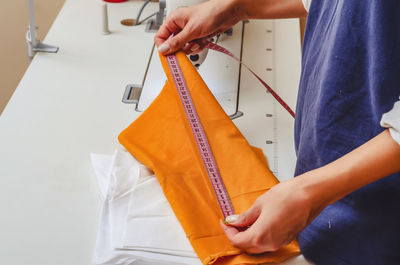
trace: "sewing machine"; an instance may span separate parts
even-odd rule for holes
[[[238,63],[227,56],[204,48],[199,54],[188,56],[192,63],[198,70],[203,79],[227,114],[233,119],[244,114],[238,110],[238,105],[240,85],[240,75],[241,67]],[[154,45],[150,59],[148,69],[143,84],[127,86],[123,101],[129,103],[136,103],[136,110],[141,112],[146,109],[160,92],[166,80],[166,77],[160,63],[158,52]],[[212,38],[212,41],[219,44],[228,49],[235,54],[242,55],[242,46],[244,30],[244,22],[237,24],[230,30]],[[167,15],[176,9],[204,2],[204,0],[166,0],[166,7]],[[165,0],[161,0],[159,13],[162,10]]]
[[[265,112],[263,119],[256,123],[263,129],[255,138],[260,141],[257,146],[262,146],[270,164],[271,168],[275,175],[289,176],[294,168],[287,166],[287,161],[295,158],[289,154],[293,154],[292,143],[288,144],[293,121],[285,112],[272,96],[268,95],[267,91],[253,78],[251,87],[248,82],[241,82],[242,68],[236,61],[224,54],[206,49],[196,56],[188,56],[226,113],[233,119],[246,115],[246,116],[236,121],[237,124],[246,123],[251,120],[255,119],[254,115]],[[257,51],[252,57],[257,58],[256,63],[266,64],[259,74],[274,88],[276,87],[275,38],[274,21],[264,21],[258,25],[253,21],[246,26],[246,22],[237,23],[230,31],[215,37],[211,40],[227,49],[240,58],[246,60],[243,56],[244,43],[248,46],[256,46],[250,51]],[[123,102],[130,103],[136,103],[136,111],[142,112],[148,107],[160,92],[166,80],[164,72],[160,63],[157,48],[153,46],[146,74],[141,85],[128,85],[124,94]],[[166,5],[166,16],[174,10],[187,6],[199,4],[205,0],[160,0],[158,13],[163,11]],[[245,111],[245,104],[240,104],[242,100],[247,100],[247,96],[258,95],[251,100],[254,104],[261,99],[258,110]],[[289,102],[294,103],[295,93],[285,95]],[[249,128],[254,128],[252,124],[248,124]],[[258,40],[252,44],[251,40]],[[241,88],[245,90],[240,94]],[[249,72],[244,69],[245,74]],[[262,51],[258,48],[262,46]]]
[[[136,119],[150,102],[151,98],[144,95],[162,87],[147,83],[156,79],[157,58],[153,46],[154,33],[146,32],[147,23],[131,27],[120,24],[122,20],[135,16],[144,2],[138,0],[108,5],[110,35],[102,35],[102,2],[97,0],[67,0],[44,41],[60,48],[57,54],[41,53],[36,54],[0,119],[0,208],[6,211],[2,218],[0,229],[2,237],[0,263],[10,265],[30,264],[35,265],[88,265],[92,257],[102,199],[90,162],[90,152],[112,154],[118,144],[117,137],[120,132]],[[232,120],[250,143],[263,149],[271,168],[281,181],[292,177],[294,171],[293,120],[290,116],[252,75],[227,56],[210,51],[199,70],[219,101],[230,116],[239,109],[244,115]],[[259,20],[235,26],[231,36],[218,43],[237,55],[276,90],[294,110],[300,71],[300,36],[298,19],[284,20]],[[138,84],[143,87],[138,105],[126,104],[120,102],[127,84]],[[213,60],[239,70],[239,74],[221,74],[221,67],[214,65]],[[143,18],[159,11],[159,3],[149,3],[143,13]],[[207,74],[217,73],[218,77],[208,79]],[[222,88],[213,83],[233,84]],[[234,44],[238,38],[241,44]]]

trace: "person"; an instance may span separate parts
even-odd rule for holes
[[[302,69],[295,120],[295,143],[297,158],[295,178],[280,183],[258,198],[250,209],[239,215],[226,218],[229,225],[221,225],[233,245],[252,253],[274,251],[297,237],[302,254],[309,260],[317,264],[329,265],[348,264],[400,264],[400,100],[400,0],[372,0],[366,1],[344,0],[312,0],[310,8],[306,10],[310,1],[292,0],[211,0],[195,6],[178,9],[170,14],[155,36],[155,42],[161,54],[169,54],[181,49],[188,54],[201,52],[208,38],[223,32],[239,21],[246,19],[286,18],[308,16],[303,46]],[[245,231],[237,227],[248,227]]]

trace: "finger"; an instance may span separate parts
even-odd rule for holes
[[[207,37],[207,39],[210,39],[220,34],[222,34],[230,28],[231,27],[225,27],[221,29],[219,29],[211,34],[210,33]]]
[[[229,228],[225,229],[227,230],[224,230],[227,237],[233,246],[237,247],[238,248],[246,250],[254,248],[253,237],[254,239],[254,237],[252,232],[248,232],[248,230],[241,232],[236,228],[234,227],[224,225]]]
[[[192,52],[190,52],[190,55],[195,54],[197,54],[203,51],[207,45],[209,41],[208,40],[207,38],[200,38],[202,39],[198,39],[194,41],[195,43],[199,45],[200,46],[194,46],[190,49],[192,49]]]
[[[222,224],[226,227],[223,228],[226,235],[232,245],[236,247],[244,250],[248,253],[252,254],[256,254],[268,251],[268,249],[263,250],[263,246],[258,243],[258,238],[256,233],[260,233],[260,231],[253,232],[255,231],[250,229],[240,232],[238,228],[230,226],[229,226]]]
[[[174,15],[176,13],[172,13],[167,20],[163,23],[157,32],[154,41],[158,49],[162,54],[166,54],[171,53],[183,47],[189,41],[185,41],[183,37],[187,35],[188,29],[184,26],[186,26],[186,22],[181,17]],[[172,44],[170,42],[173,38]],[[172,45],[172,49],[171,48]]]
[[[185,45],[182,49],[183,52],[187,54],[192,54],[196,52],[196,53],[199,51],[197,51],[200,47],[200,45],[196,42],[192,42],[190,43]]]
[[[182,13],[179,13],[174,11],[169,15],[165,21],[161,26],[157,32],[154,40],[157,47],[158,47],[164,43],[170,36],[178,33],[185,27],[186,23],[186,22]]]
[[[209,43],[209,39],[207,38],[203,38],[198,41],[198,43],[201,45],[199,46],[203,48]]]
[[[171,27],[169,27],[166,25],[167,21],[165,23],[161,25],[154,38],[154,41],[157,47],[158,47],[164,43],[173,33],[171,30]]]
[[[222,220],[220,220],[220,223],[223,230],[228,238],[228,239],[233,238],[238,232],[239,234],[239,230],[237,228],[230,226],[224,224]]]
[[[241,232],[236,228],[231,226],[225,225],[222,220],[220,222],[221,226],[227,237],[229,239],[233,246],[243,249],[247,249],[252,247],[251,241],[251,236],[249,233]]]
[[[249,227],[244,233],[248,233],[253,236],[251,240],[247,246],[246,252],[254,254],[263,252],[276,251],[282,246],[282,241],[276,241],[281,239],[272,236],[270,232],[271,230],[271,225],[268,213],[264,212],[259,215],[259,216],[252,226]],[[242,233],[238,233],[235,238],[239,237]]]
[[[189,53],[189,55],[193,55],[201,53],[204,49],[204,47],[201,47],[197,49],[196,50]]]
[[[257,219],[260,215],[261,211],[260,207],[258,207],[258,204],[253,204],[253,206],[248,210],[239,215],[236,215],[228,216],[225,220],[226,223],[232,226],[240,227],[244,227],[252,225]]]
[[[178,33],[166,41],[158,48],[161,53],[166,54],[174,53],[184,47],[189,41],[193,39],[193,38],[190,33],[189,27],[184,27],[183,30]]]
[[[194,45],[191,43],[187,43],[184,47],[183,46],[181,50],[186,54],[190,53],[191,51],[191,47]]]

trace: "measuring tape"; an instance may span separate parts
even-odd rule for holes
[[[218,201],[219,205],[225,219],[229,215],[234,215],[234,210],[221,176],[204,130],[196,110],[182,71],[177,58],[175,54],[165,56],[179,95],[188,121],[190,126],[208,176],[213,188]],[[206,47],[207,48],[226,54],[233,58],[246,67],[266,88],[285,109],[294,117],[295,115],[288,105],[283,101],[275,91],[236,56],[224,48],[216,44],[209,42]]]
[[[211,49],[216,51],[221,52],[233,58],[251,72],[263,85],[273,96],[289,113],[293,118],[295,117],[295,113],[294,112],[288,105],[271,87],[263,80],[251,69],[232,53],[226,49],[214,43],[210,42],[209,41],[205,48]]]
[[[193,101],[186,83],[176,55],[174,54],[166,56],[167,62],[184,109],[186,116],[188,120],[203,162],[212,185],[216,196],[224,217],[225,218],[230,215],[234,215],[234,210],[222,179],[210,146],[194,105]]]

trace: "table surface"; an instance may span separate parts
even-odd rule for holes
[[[118,145],[117,135],[141,114],[132,106],[121,102],[126,84],[142,83],[153,42],[154,34],[144,32],[144,26],[128,27],[119,24],[122,19],[135,17],[138,9],[143,2],[137,0],[109,5],[109,14],[111,35],[101,35],[101,14],[102,2],[98,0],[67,0],[54,23],[44,42],[61,47],[57,54],[37,54],[28,69],[0,118],[0,207],[3,211],[0,220],[0,263],[10,265],[30,264],[35,265],[86,265],[90,264],[94,247],[102,201],[99,189],[90,162],[90,152],[111,154]],[[300,40],[298,20],[272,21],[275,32],[275,59],[274,84],[278,92],[294,108],[300,72]],[[263,148],[268,158],[268,151],[262,131],[264,125],[258,126],[257,119],[265,119],[265,111],[260,106],[265,104],[256,93],[261,93],[265,98],[265,92],[249,74],[242,72],[242,85],[254,87],[255,91],[243,89],[239,107],[246,115],[234,121],[251,144]],[[287,164],[279,166],[286,169],[278,177],[282,180],[292,177],[294,163],[293,138],[293,120],[284,118],[280,143],[289,158]],[[257,43],[252,37],[245,37],[244,58],[256,71],[264,70],[265,66],[253,52]],[[263,27],[263,21],[250,21],[254,26],[249,28],[249,33]],[[144,16],[157,10],[157,3],[151,3],[145,11]],[[284,110],[278,109],[281,116],[287,115]]]

